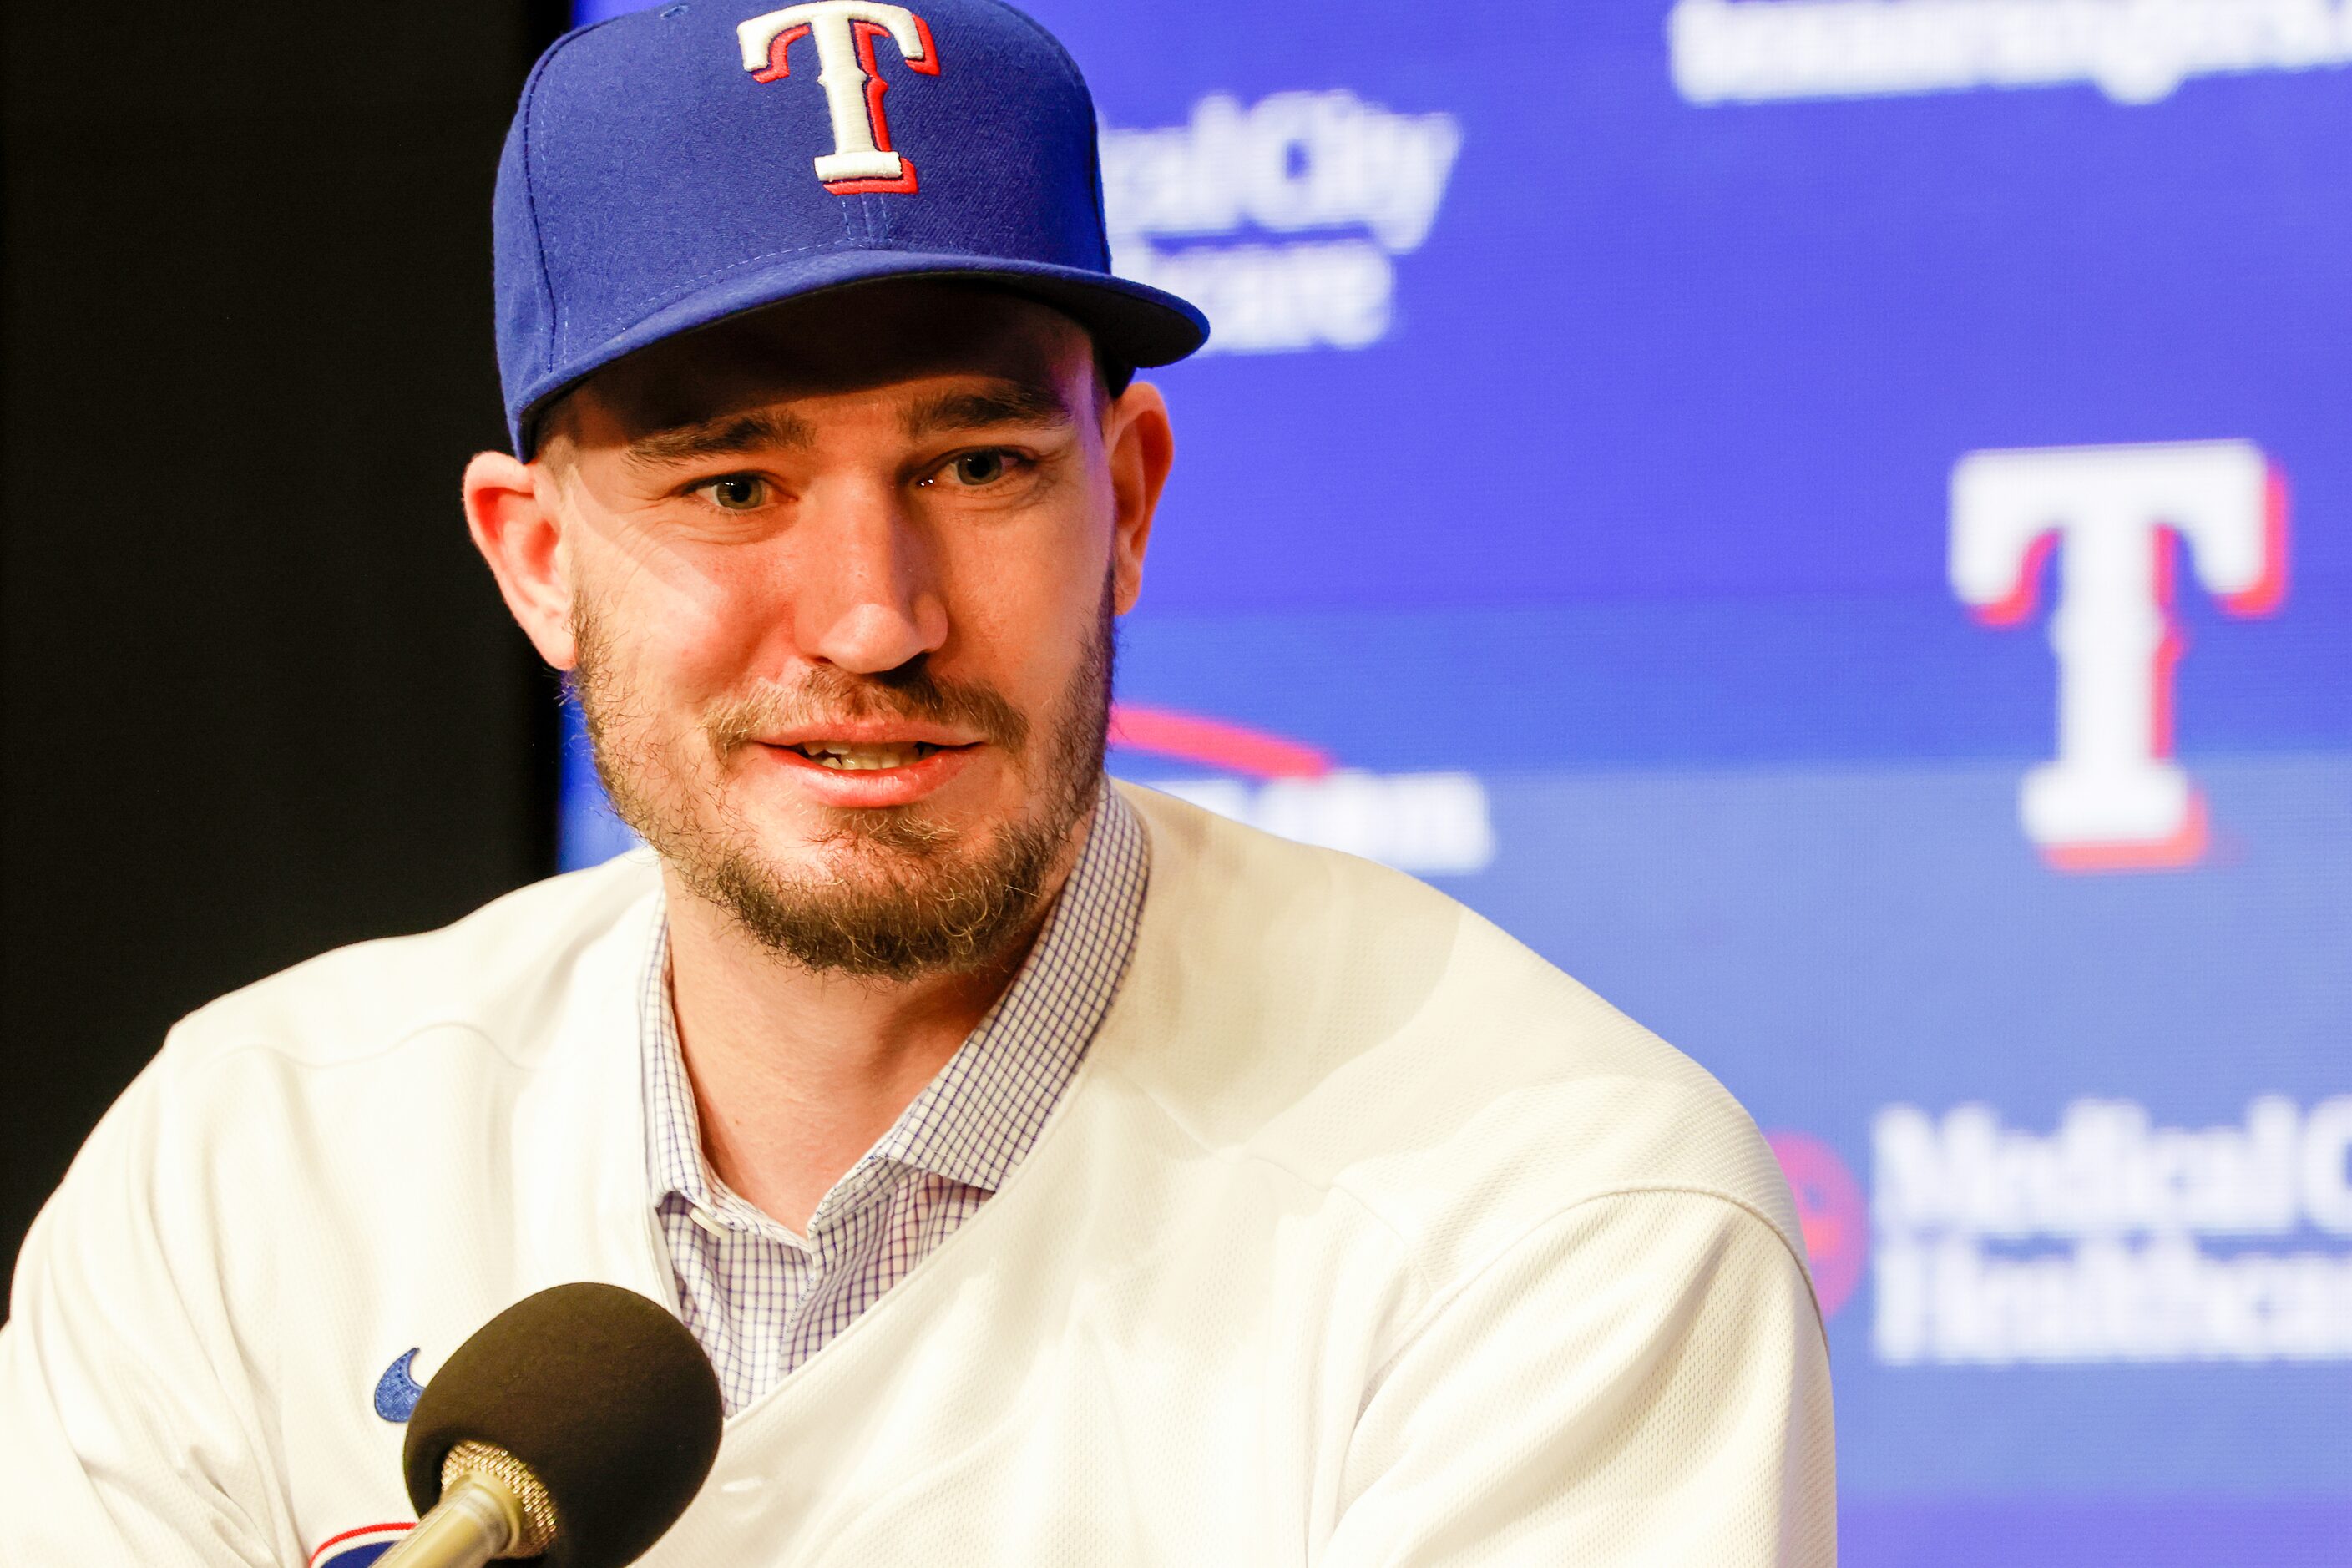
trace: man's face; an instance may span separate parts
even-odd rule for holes
[[[562,517],[559,569],[568,584],[572,660],[603,777],[618,807],[687,886],[783,955],[815,969],[898,978],[988,964],[1024,934],[1073,855],[1098,782],[1111,681],[1111,616],[1132,602],[1150,510],[1134,516],[1119,456],[1129,408],[1107,401],[1086,334],[1054,310],[1006,296],[946,284],[896,283],[799,303],[651,349],[601,374],[566,401],[534,468],[539,494]]]

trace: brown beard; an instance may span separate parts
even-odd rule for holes
[[[993,689],[938,678],[921,658],[880,676],[856,676],[820,665],[793,691],[764,690],[722,703],[701,721],[704,755],[721,764],[753,736],[809,721],[886,717],[971,727],[1003,752],[1032,780],[1031,810],[975,844],[968,832],[929,818],[921,805],[830,812],[834,824],[814,842],[830,870],[796,875],[761,856],[754,831],[667,747],[629,731],[629,693],[614,668],[609,637],[583,596],[574,611],[577,665],[570,682],[582,704],[599,775],[620,817],[646,840],[696,895],[723,910],[768,950],[810,971],[898,981],[988,968],[1027,935],[1046,900],[1048,878],[1100,788],[1115,662],[1115,623],[1108,584],[1084,656],[1038,736],[1025,717]]]

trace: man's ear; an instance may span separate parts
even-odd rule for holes
[[[1139,382],[1130,384],[1109,406],[1106,447],[1115,501],[1115,536],[1113,543],[1114,608],[1122,616],[1134,607],[1140,595],[1143,562],[1158,502],[1173,461],[1173,435],[1164,399],[1156,386]]]
[[[578,659],[572,627],[572,587],[561,517],[556,508],[552,476],[501,452],[484,451],[469,461],[463,479],[463,500],[471,537],[489,567],[509,610],[542,658],[554,668],[569,670]]]

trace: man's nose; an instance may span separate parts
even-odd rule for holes
[[[874,479],[827,486],[804,518],[794,626],[803,654],[858,674],[881,674],[940,647],[947,633],[947,616],[936,576],[931,541],[925,537],[893,485]]]

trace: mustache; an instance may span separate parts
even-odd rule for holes
[[[855,674],[829,665],[815,668],[791,688],[767,685],[720,703],[705,717],[702,727],[714,750],[723,756],[761,733],[839,721],[894,719],[968,728],[1011,753],[1019,754],[1028,743],[1030,726],[1027,718],[1000,693],[988,686],[940,677],[929,669],[927,656],[881,674]]]

